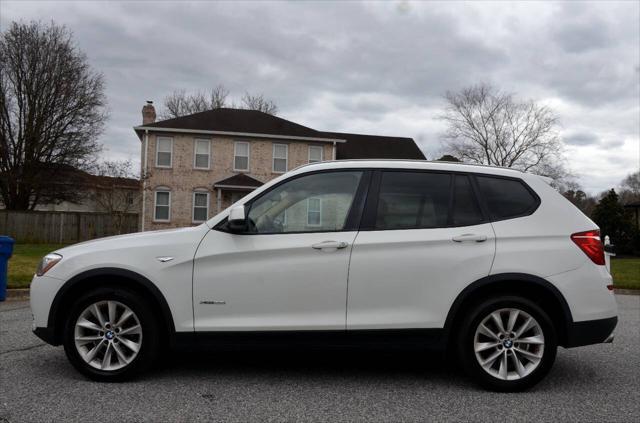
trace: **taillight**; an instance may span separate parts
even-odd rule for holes
[[[572,241],[597,265],[605,265],[604,248],[600,238],[600,230],[592,230],[573,234],[571,236]]]

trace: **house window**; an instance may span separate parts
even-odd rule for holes
[[[309,198],[307,201],[307,226],[321,226],[321,198]]]
[[[283,173],[287,171],[288,153],[288,144],[273,144],[273,164],[272,171],[278,173]]]
[[[236,142],[234,146],[234,171],[249,171],[249,152],[250,150],[248,142]]]
[[[192,218],[193,222],[202,222],[206,221],[208,217],[209,201],[209,192],[193,192],[193,216]]]
[[[194,152],[194,168],[199,169],[210,169],[210,150],[211,144],[210,140],[206,139],[195,139]]]
[[[170,221],[170,214],[171,194],[169,190],[164,188],[156,190],[155,194],[154,221]]]
[[[156,167],[166,167],[168,168],[172,166],[172,157],[173,143],[173,139],[169,137],[157,137],[156,160]]]
[[[310,146],[309,147],[308,163],[312,163],[319,162],[323,161],[323,147],[321,146],[312,146],[314,145]]]

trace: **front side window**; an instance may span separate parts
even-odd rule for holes
[[[487,206],[491,215],[492,219],[497,220],[505,219],[530,214],[537,207],[538,201],[536,197],[525,187],[524,183],[519,180],[477,175],[476,176],[481,197]]]
[[[210,165],[210,148],[211,144],[209,139],[196,139],[194,145],[194,168],[201,169],[209,169]]]
[[[169,137],[157,137],[156,160],[156,167],[171,167],[172,163],[172,159],[173,139]]]
[[[382,230],[432,228],[445,227],[448,223],[449,202],[451,187],[451,175],[442,173],[410,172],[397,172],[383,172],[378,201],[375,229]]]
[[[323,161],[323,147],[321,146],[309,146],[309,153],[308,162],[310,163],[314,163]]]
[[[288,159],[288,145],[284,144],[273,144],[273,166],[272,171],[278,173],[284,173],[287,171]]]
[[[193,222],[202,222],[206,221],[208,217],[209,199],[209,192],[194,192],[193,197],[193,216],[192,218]]]
[[[171,196],[170,191],[162,189],[155,192],[155,201],[154,220],[159,221],[170,221],[170,202]]]
[[[298,177],[285,182],[258,198],[249,205],[247,232],[252,233],[275,233],[320,232],[339,231],[345,228],[347,218],[362,176],[362,171],[342,171],[340,172],[324,172]]]
[[[234,145],[234,171],[249,171],[249,156],[250,148],[248,142],[236,142]]]

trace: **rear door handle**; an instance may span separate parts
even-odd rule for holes
[[[469,242],[473,241],[478,242],[483,242],[487,240],[487,236],[485,235],[471,234],[464,234],[452,237],[453,242]]]
[[[339,241],[325,241],[311,245],[313,249],[342,249],[347,247],[348,243],[343,241],[337,242]]]

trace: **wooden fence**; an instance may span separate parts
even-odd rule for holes
[[[116,215],[104,213],[34,211],[29,212],[0,210],[0,235],[8,235],[20,243],[73,243],[113,235],[129,233],[138,231],[138,214],[131,213]]]

